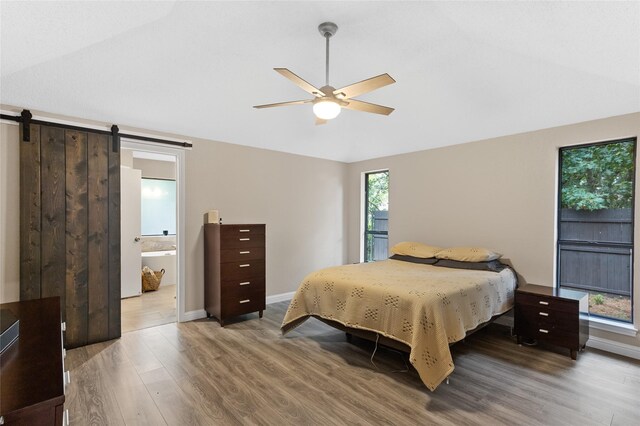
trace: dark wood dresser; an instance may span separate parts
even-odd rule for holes
[[[8,309],[19,319],[19,338],[0,355],[0,413],[5,425],[68,425],[68,412],[64,411],[65,390],[70,378],[68,372],[64,372],[64,351],[62,343],[62,333],[65,324],[61,322],[59,297],[49,298],[2,304],[1,307]]]
[[[515,332],[518,343],[522,343],[523,338],[533,339],[546,342],[570,349],[570,357],[575,360],[578,351],[584,348],[589,336],[589,326],[588,319],[579,314],[588,312],[588,293],[566,289],[558,289],[551,287],[528,284],[517,289],[515,296]]]
[[[265,242],[266,236],[264,224],[231,225],[205,224],[205,308],[208,317],[212,316],[218,319],[222,327],[227,318],[258,311],[261,319],[266,305],[265,282]]]

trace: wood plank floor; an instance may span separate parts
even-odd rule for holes
[[[137,297],[122,299],[121,304],[121,329],[122,333],[165,324],[176,322],[176,284],[164,284],[159,287],[157,291],[147,292]]]
[[[214,320],[170,324],[127,333],[119,340],[97,344],[69,351],[66,362],[71,371],[72,382],[68,389],[66,405],[73,425],[138,425],[224,425],[249,424],[282,425],[407,424],[468,425],[638,425],[640,418],[640,363],[588,348],[573,362],[564,351],[516,345],[505,326],[492,325],[452,347],[456,367],[449,385],[443,384],[433,393],[425,388],[414,369],[404,373],[390,372],[404,368],[403,356],[393,351],[379,348],[374,359],[380,372],[369,362],[373,344],[355,338],[352,344],[346,342],[344,334],[316,320],[310,320],[283,338],[278,330],[287,306],[287,301],[267,306],[263,320],[249,314],[223,328]]]

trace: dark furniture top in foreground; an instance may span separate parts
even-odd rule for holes
[[[588,313],[588,294],[583,292],[531,284],[528,284],[517,289],[515,296],[515,331],[518,343],[522,343],[523,338],[546,342],[570,349],[570,357],[575,360],[578,351],[584,348],[589,336],[589,328],[588,319],[579,313]]]
[[[20,321],[20,334],[18,340],[0,355],[0,414],[3,418],[5,425],[15,424],[34,425],[63,425],[63,404],[65,400],[63,377],[63,354],[61,332],[60,298],[56,297],[2,304],[2,308],[10,310]]]

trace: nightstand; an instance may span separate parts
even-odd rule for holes
[[[576,360],[578,351],[584,348],[589,336],[589,320],[579,314],[588,312],[588,293],[566,289],[558,289],[551,287],[528,284],[516,290],[515,297],[515,332],[519,345],[524,337],[546,342],[569,349],[571,358]]]

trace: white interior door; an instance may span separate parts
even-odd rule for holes
[[[134,169],[122,166],[121,169],[121,297],[124,298],[135,296],[141,295],[141,245],[140,241],[141,225],[141,170]]]

